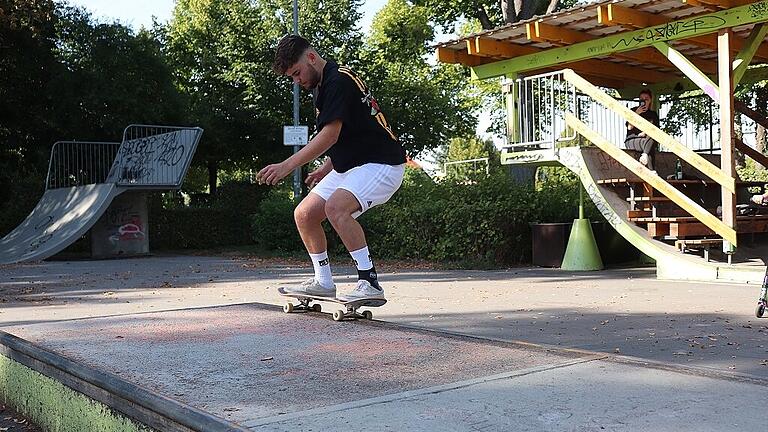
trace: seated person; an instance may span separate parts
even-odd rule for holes
[[[627,135],[625,141],[625,148],[640,151],[639,161],[648,168],[653,170],[653,163],[652,159],[655,153],[657,145],[656,141],[649,137],[643,132],[627,121],[626,125],[627,129]],[[659,128],[659,117],[657,112],[653,108],[653,99],[652,92],[648,89],[644,89],[639,93],[640,105],[635,110],[636,113]]]

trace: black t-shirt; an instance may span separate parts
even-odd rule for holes
[[[657,112],[653,110],[649,109],[639,115],[654,125],[658,128],[660,124],[660,120]],[[634,135],[638,135],[643,132],[633,125],[627,132],[627,137]],[[629,122],[626,123],[629,125]]]
[[[339,66],[329,60],[324,68],[322,82],[314,93],[315,106],[317,111],[317,128],[318,132],[326,125],[336,120],[341,120],[342,125],[338,140],[326,153],[330,158],[336,171],[342,173],[367,163],[378,163],[390,165],[399,165],[406,162],[405,152],[366,84],[353,72],[348,68]]]

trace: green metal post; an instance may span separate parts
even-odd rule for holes
[[[589,271],[600,270],[604,268],[600,254],[595,240],[590,221],[584,218],[583,193],[583,188],[580,184],[579,207],[579,218],[574,220],[565,254],[562,262],[561,269],[573,271]]]

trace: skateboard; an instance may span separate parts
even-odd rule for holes
[[[361,299],[349,301],[337,298],[297,294],[286,292],[284,288],[280,287],[277,292],[283,296],[297,299],[300,303],[296,305],[289,301],[283,306],[283,312],[290,313],[300,311],[306,311],[321,312],[323,307],[318,303],[311,304],[314,300],[316,302],[320,301],[336,303],[344,307],[346,309],[339,309],[333,312],[332,316],[334,321],[341,321],[347,318],[354,319],[360,318],[370,320],[373,318],[372,312],[368,310],[358,312],[359,307],[379,307],[387,303],[386,299]]]

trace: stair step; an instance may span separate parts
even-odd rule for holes
[[[680,224],[691,223],[697,223],[700,221],[694,217],[636,217],[627,219],[630,221],[647,223],[651,222],[658,223],[676,223]],[[756,216],[737,216],[736,220],[739,221],[762,220],[768,220],[768,215],[758,215]]]
[[[630,181],[626,178],[613,178],[611,179],[600,179],[595,182],[598,184],[609,184],[613,185],[620,184],[626,184],[635,182],[639,182],[637,181]],[[642,180],[638,181],[642,183]]]
[[[691,222],[698,222],[697,218],[691,217],[632,217],[627,220],[634,222],[648,223],[651,222],[665,222],[669,223],[676,222],[684,222],[682,223]]]
[[[666,202],[671,201],[669,198],[661,196],[643,196],[639,197],[633,197],[635,198],[629,197],[625,199],[629,202],[635,201],[646,202]]]

